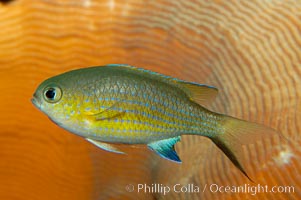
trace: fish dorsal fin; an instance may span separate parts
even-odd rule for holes
[[[181,163],[181,161],[176,152],[174,148],[175,142],[176,144],[179,140],[180,142],[180,136],[176,136],[178,137],[170,138],[166,139],[157,141],[150,143],[147,145],[150,149],[154,151],[159,155],[164,158],[175,162]]]
[[[113,104],[113,105],[106,109],[97,113],[88,114],[96,121],[99,121],[109,119],[111,119],[122,116],[124,113],[125,115],[125,111],[119,109],[120,102],[117,102]]]
[[[212,86],[208,86],[208,85],[194,83],[182,81],[178,81],[178,85],[179,84],[187,91],[185,91],[191,99],[192,100],[197,103],[201,105],[208,105],[214,100],[217,95],[218,91],[218,89]]]
[[[170,84],[180,85],[180,86],[188,95],[191,99],[193,101],[199,104],[204,105],[208,105],[214,100],[217,95],[218,91],[218,89],[212,86],[208,86],[208,85],[184,81],[179,79],[164,75],[159,73],[144,69],[140,68],[137,68],[129,65],[123,64],[111,64],[106,66],[111,67],[116,67],[135,71],[143,74],[147,74],[147,75],[164,82]]]

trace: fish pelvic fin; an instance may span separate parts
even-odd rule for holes
[[[120,154],[125,154],[125,153],[116,148],[110,144],[98,141],[88,138],[86,138],[87,141],[93,144],[99,148],[100,148],[107,151]]]
[[[273,136],[279,134],[278,132],[271,128],[258,124],[249,122],[231,117],[225,115],[225,119],[223,122],[224,131],[222,133],[218,133],[212,137],[209,138],[214,142],[217,147],[219,147],[231,161],[250,181],[254,182],[247,173],[241,162],[243,160],[243,145],[254,144],[258,141],[263,140],[264,138]]]

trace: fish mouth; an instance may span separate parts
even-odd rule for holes
[[[41,110],[41,104],[38,100],[36,94],[34,94],[32,99],[31,97],[31,100],[32,104],[40,110]]]

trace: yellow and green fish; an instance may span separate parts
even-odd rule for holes
[[[214,99],[217,94],[218,90],[214,87],[201,84],[188,82],[150,71],[126,65],[113,64],[100,67],[93,67],[75,70],[47,79],[38,87],[33,96],[32,101],[35,106],[43,112],[54,122],[61,127],[73,133],[81,136],[93,144],[105,150],[117,153],[121,153],[112,143],[133,144],[145,144],[152,150],[164,158],[177,162],[181,162],[174,148],[175,144],[180,141],[181,135],[198,135],[210,138],[247,177],[246,173],[239,161],[242,151],[242,145],[254,142],[263,136],[276,133],[274,130],[258,124],[248,122],[210,111],[202,106]]]

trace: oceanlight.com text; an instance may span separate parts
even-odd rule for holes
[[[259,193],[293,193],[296,191],[295,190],[294,186],[273,186],[263,185],[259,184],[255,185],[246,184],[238,186],[226,186],[215,184],[210,184],[209,189],[210,192],[215,193],[248,193],[252,195],[255,195]]]

